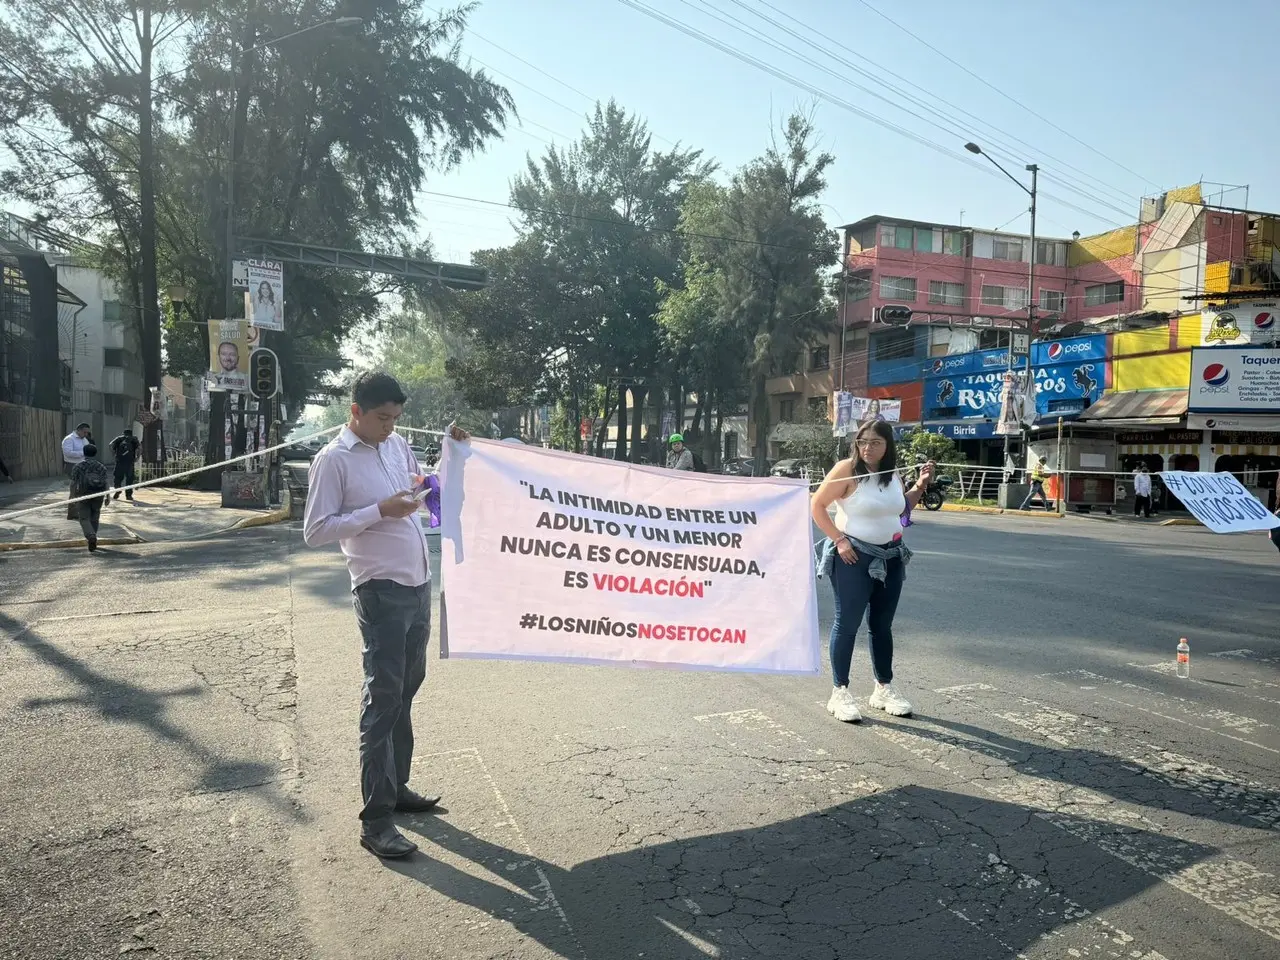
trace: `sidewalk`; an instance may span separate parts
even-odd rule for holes
[[[271,511],[221,508],[221,494],[179,488],[155,486],[138,489],[132,502],[122,497],[103,506],[100,520],[99,543],[104,546],[140,543],[194,540],[230,530],[246,519],[275,517]],[[62,477],[5,484],[0,490],[0,552],[21,549],[83,547],[85,543],[78,521],[68,520],[63,502],[68,498],[68,483]],[[36,506],[46,506],[44,510],[8,522],[2,515]]]

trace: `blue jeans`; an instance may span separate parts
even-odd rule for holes
[[[893,641],[892,626],[905,578],[905,567],[900,559],[888,559],[886,579],[883,583],[872,578],[869,572],[870,558],[859,552],[856,564],[846,564],[838,555],[833,560],[831,574],[835,603],[835,617],[830,636],[830,656],[834,685],[847,687],[857,631],[865,615],[868,622],[873,673],[879,683],[889,683],[892,679]]]
[[[391,816],[401,791],[408,785],[414,741],[411,713],[412,702],[426,675],[426,650],[430,629],[430,584],[412,588],[388,580],[370,580],[354,590],[354,606],[362,638],[364,683],[359,725],[359,746],[363,808],[359,816],[367,829],[375,829]]]
[[[1039,496],[1044,509],[1047,511],[1049,507],[1047,496],[1044,489],[1043,481],[1031,481],[1031,489],[1022,503],[1019,509],[1023,510],[1028,509],[1033,498]]]

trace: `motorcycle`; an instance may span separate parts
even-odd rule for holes
[[[953,483],[953,478],[946,476],[940,476],[928,485],[921,499],[921,503],[927,511],[935,512],[941,509],[948,490]]]
[[[950,476],[936,476],[926,488],[920,500],[920,505],[930,512],[935,512],[941,509],[947,493],[954,481]],[[924,461],[917,459],[917,470],[922,469]]]

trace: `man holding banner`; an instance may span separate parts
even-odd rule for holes
[[[354,383],[349,423],[312,461],[304,522],[304,539],[312,547],[338,542],[345,555],[352,585],[354,607],[363,642],[364,680],[360,720],[360,763],[363,802],[361,845],[381,858],[401,858],[413,853],[418,847],[402,835],[391,820],[394,812],[426,812],[437,806],[441,797],[416,794],[408,785],[414,740],[411,713],[412,702],[426,676],[426,648],[430,632],[431,574],[427,543],[416,515],[422,504],[411,492],[421,470],[406,440],[394,430],[407,398],[395,379],[384,373],[364,373]],[[460,442],[469,439],[467,433],[453,426],[451,436]]]

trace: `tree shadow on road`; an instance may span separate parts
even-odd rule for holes
[[[199,777],[196,792],[217,792],[273,783],[280,778],[279,766],[251,760],[228,759],[194,737],[168,717],[169,702],[175,698],[207,696],[207,688],[196,685],[165,691],[154,691],[101,673],[44,637],[35,625],[26,625],[0,612],[0,635],[8,634],[11,641],[78,688],[78,693],[71,696],[29,698],[22,706],[29,710],[58,705],[79,705],[92,711],[104,721],[129,723],[140,727],[156,738],[178,747],[195,766]],[[277,812],[295,820],[302,820],[303,814],[290,799],[275,789],[260,793]]]
[[[777,958],[812,960],[925,956],[971,960],[1004,960],[1049,936],[1062,938],[1045,956],[1087,955],[1120,942],[1116,928],[1087,916],[1133,898],[1160,882],[1070,834],[1096,827],[1096,822],[1063,815],[1053,825],[1021,805],[911,785],[776,823],[624,850],[567,869],[487,841],[437,818],[412,819],[407,826],[427,841],[423,853],[389,867],[445,896],[484,912],[565,958],[647,957],[674,960]],[[1178,842],[1180,857],[1198,863],[1215,853],[1211,848]],[[446,862],[432,846],[483,871],[481,877]],[[1155,846],[1169,844],[1165,837],[1142,835]]]

